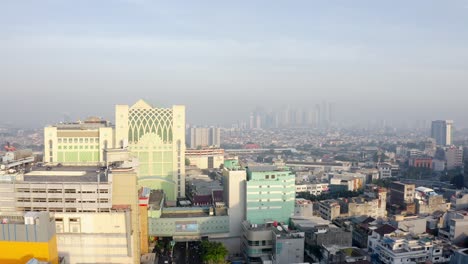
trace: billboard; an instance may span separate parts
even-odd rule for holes
[[[197,232],[198,230],[198,225],[196,221],[176,221],[175,223],[176,227],[175,232]]]

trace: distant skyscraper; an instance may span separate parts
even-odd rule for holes
[[[127,105],[117,105],[115,115],[116,124],[115,127],[115,137],[116,147],[128,147],[132,155],[138,158],[139,163],[138,174],[138,182],[139,186],[149,187],[153,189],[164,189],[168,200],[174,200],[178,197],[185,197],[185,106],[178,105],[171,108],[154,108],[144,101],[140,99],[137,103],[130,107]]]
[[[431,137],[435,139],[436,140],[436,144],[439,145],[444,146],[453,144],[452,143],[452,136],[453,130],[452,132],[453,121],[451,120],[438,120],[432,122],[431,133]]]

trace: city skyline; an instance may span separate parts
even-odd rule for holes
[[[453,119],[460,126],[468,126],[463,113],[468,110],[463,100],[468,79],[465,73],[467,68],[467,1],[421,1],[382,3],[371,1],[357,2],[315,3],[300,1],[293,4],[274,2],[242,3],[163,3],[143,1],[85,1],[80,3],[48,1],[29,3],[18,1],[2,3],[0,54],[2,75],[0,79],[6,109],[16,109],[15,114],[4,116],[3,122],[21,126],[41,126],[55,122],[68,115],[72,120],[98,114],[107,119],[112,118],[113,104],[128,104],[141,98],[159,107],[179,104],[188,106],[187,120],[193,123],[203,123],[209,120],[216,124],[224,124],[228,115],[231,123],[244,117],[257,106],[282,105],[308,106],[311,102],[334,101],[341,118],[364,122],[368,120],[424,120]],[[27,107],[17,108],[18,102]]]

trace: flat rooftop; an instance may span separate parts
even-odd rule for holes
[[[45,166],[43,167],[33,167],[31,171],[24,174],[24,181],[27,182],[99,182],[107,182],[107,177],[105,171],[101,171],[99,167],[93,166],[66,166],[58,167],[54,166],[48,171]]]

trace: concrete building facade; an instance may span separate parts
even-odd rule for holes
[[[195,149],[199,147],[220,147],[221,144],[220,139],[220,128],[212,127],[193,127],[188,129],[188,140],[189,140],[188,144],[191,149]]]
[[[275,221],[284,223],[288,223],[290,217],[294,215],[295,197],[295,176],[286,168],[282,168],[274,166],[247,167],[246,197],[246,206],[247,204],[246,218],[250,223],[257,224],[262,224],[268,221]]]
[[[64,165],[95,165],[103,163],[104,159],[104,150],[113,147],[114,139],[114,134],[113,129],[108,122],[97,118],[88,118],[87,120],[74,123],[59,124],[52,126],[44,127],[44,162],[49,163],[61,163]]]

